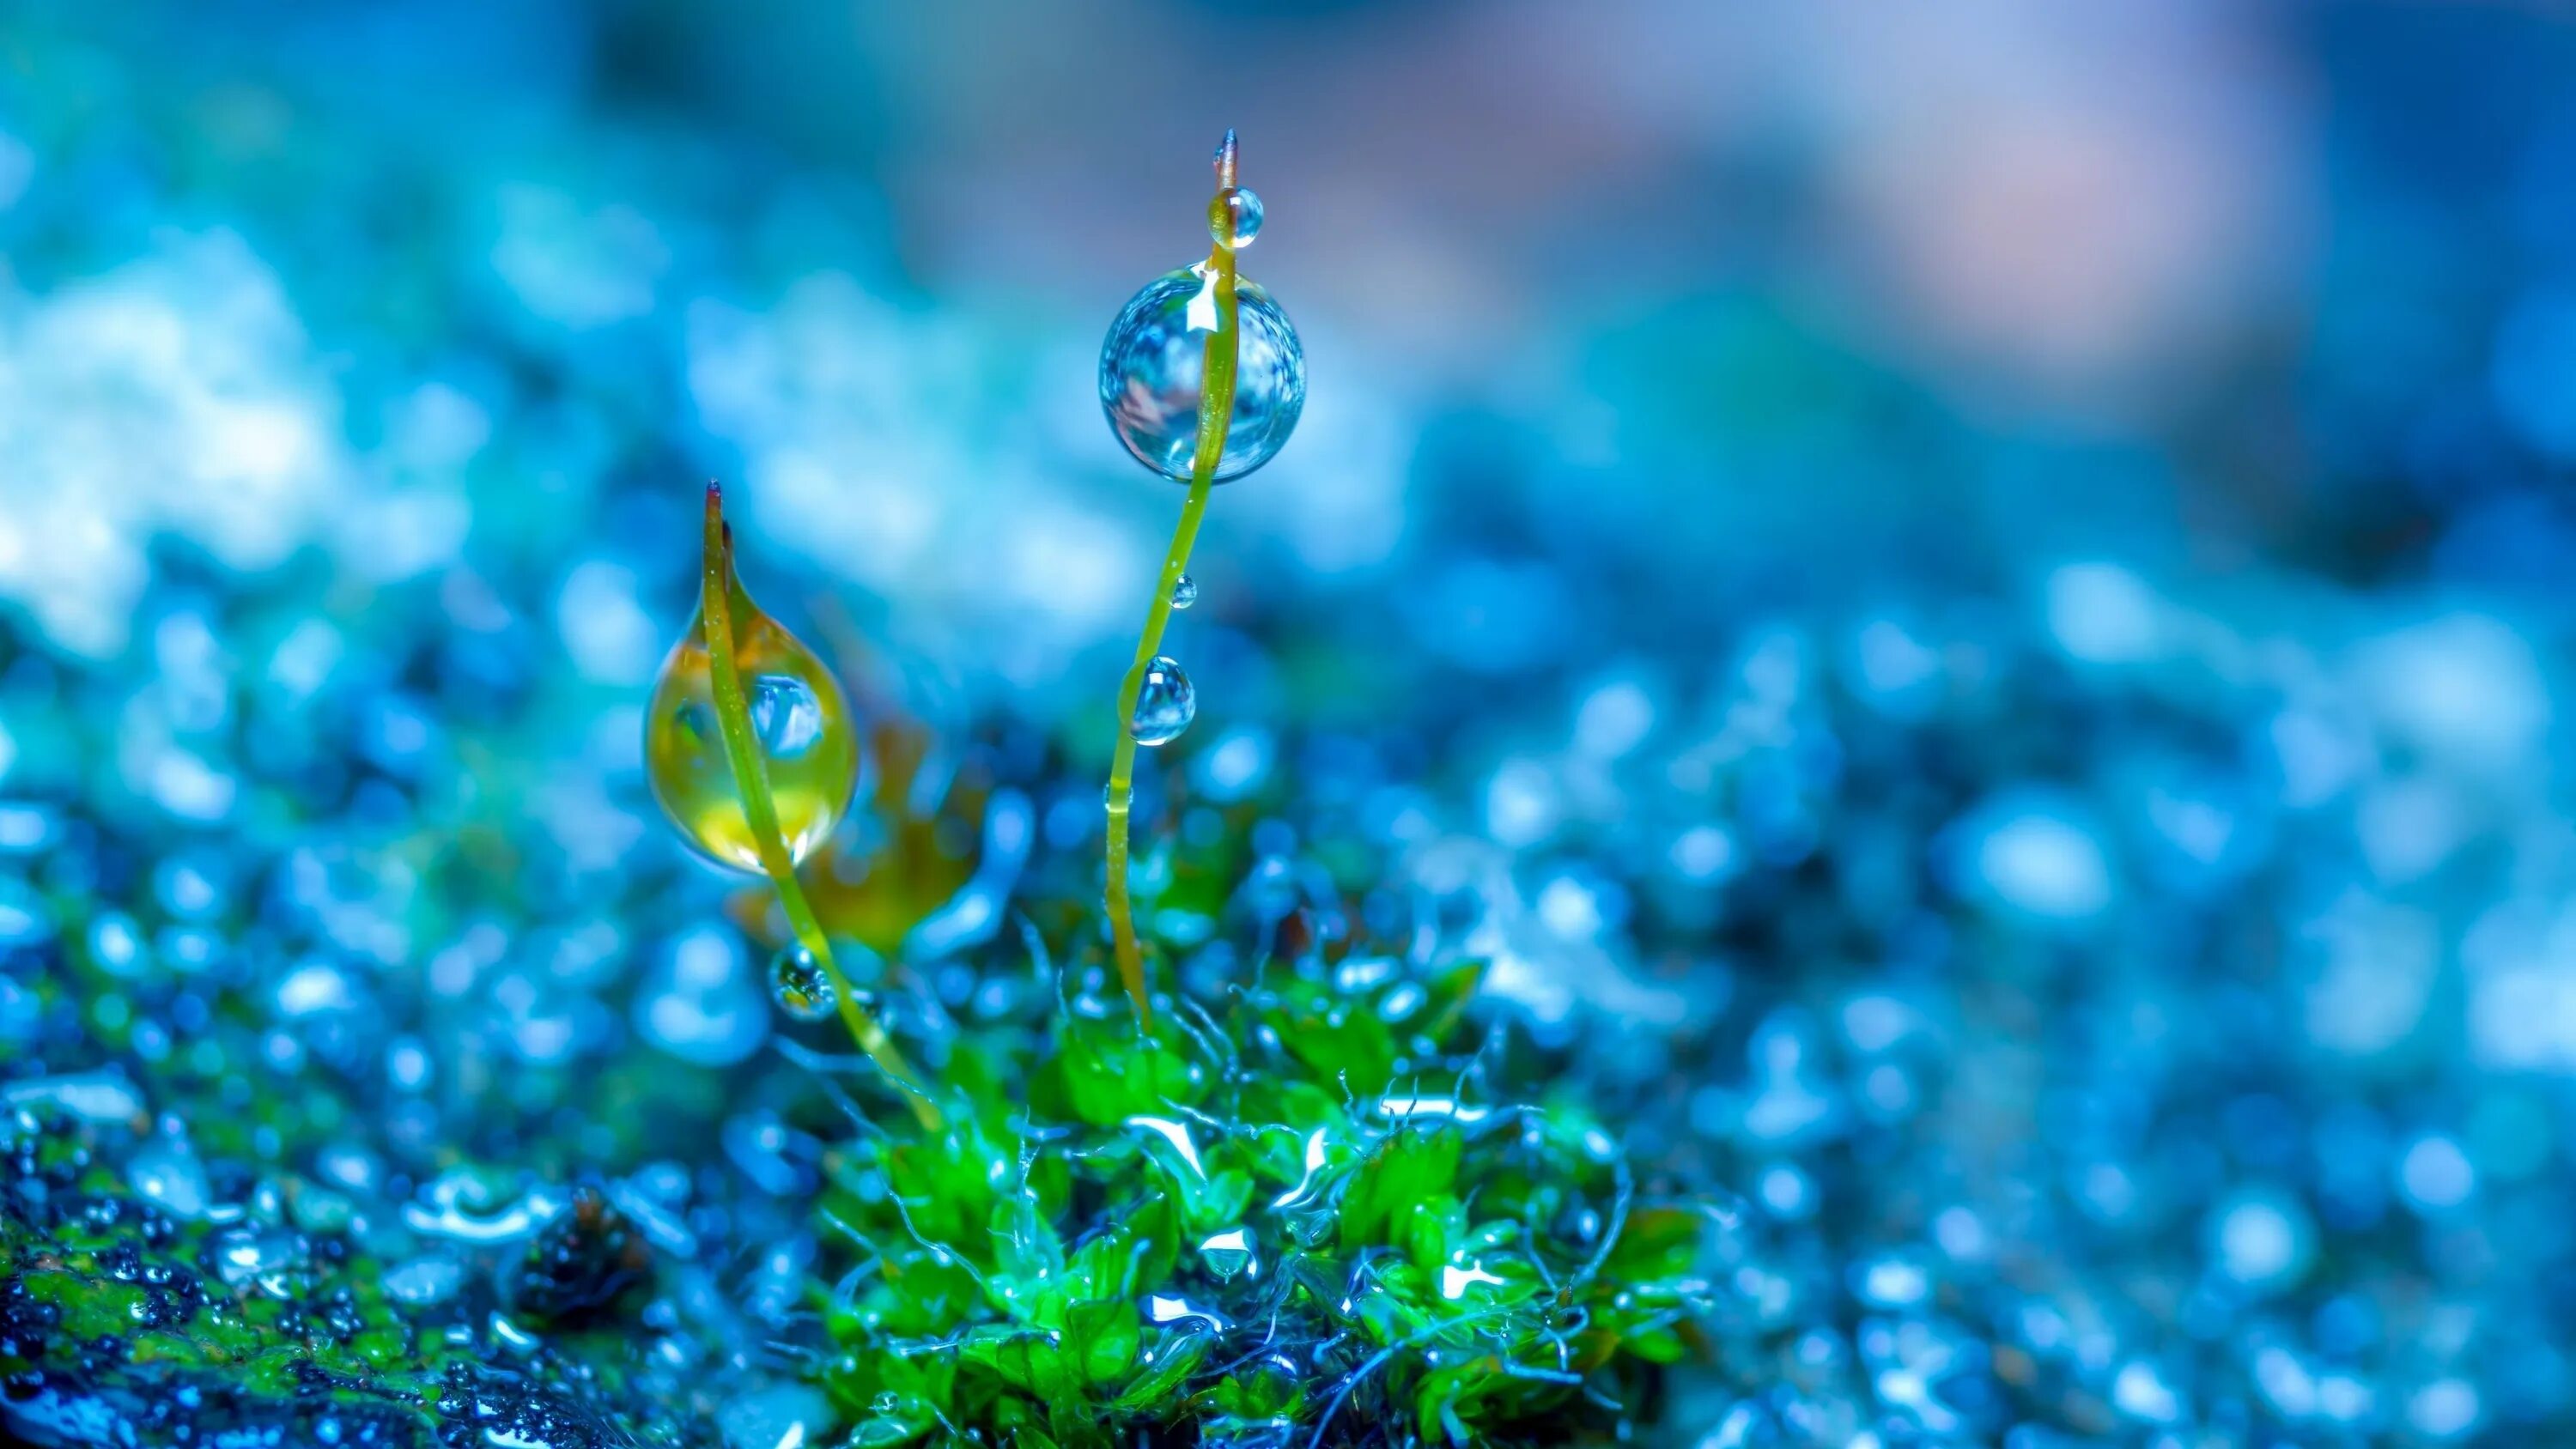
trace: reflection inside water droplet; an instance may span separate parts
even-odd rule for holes
[[[812,687],[792,675],[767,674],[748,681],[745,687],[749,716],[764,754],[771,759],[795,759],[812,749],[824,736],[824,717],[821,703]]]

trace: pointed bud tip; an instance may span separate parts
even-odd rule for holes
[[[1215,166],[1221,188],[1235,186],[1239,151],[1236,130],[1229,126],[1215,152]]]

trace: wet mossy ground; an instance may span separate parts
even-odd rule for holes
[[[349,1232],[299,1230],[273,1198],[217,1221],[181,1221],[135,1192],[107,1140],[122,1136],[58,1111],[20,1109],[5,1127],[7,1183],[0,1187],[0,1417],[16,1440],[41,1445],[510,1445],[564,1449],[713,1442],[713,1429],[645,1401],[622,1368],[628,1325],[616,1310],[647,1264],[596,1193],[585,1193],[494,1276],[465,1282],[435,1305],[401,1303],[389,1295],[385,1263]],[[513,1313],[536,1325],[543,1337],[514,1326]]]
[[[1510,1092],[1557,1074],[1470,1020],[1481,962],[1436,970],[1353,949],[1162,997],[1153,1029],[1142,1032],[1099,961],[1059,976],[1033,926],[956,1016],[917,996],[910,1010],[948,1016],[930,1049],[945,1124],[925,1130],[859,1060],[791,1049],[806,1094],[788,1116],[829,1136],[812,1210],[824,1253],[783,1289],[788,1346],[851,1443],[1604,1443],[1643,1417],[1711,1292],[1699,1269],[1728,1215],[1632,1166],[1602,1120],[1577,1096]],[[32,1444],[672,1445],[770,1442],[670,1370],[711,1345],[677,1325],[685,1281],[667,1250],[689,1230],[651,1206],[643,1178],[561,1187],[466,1170],[411,1184],[345,1152],[303,1175],[179,1151],[179,1123],[152,1121],[128,1079],[111,1071],[20,1080],[5,1127],[5,1290],[0,1290],[0,1417]]]
[[[495,931],[491,878],[439,869],[432,902],[485,902],[441,948],[404,970],[311,949],[309,922],[281,904],[310,862],[229,860],[217,909],[196,905],[203,852],[47,885],[51,931],[5,958],[22,991],[22,1050],[3,1065],[7,1290],[0,1409],[11,1434],[38,1444],[777,1445],[781,1443],[1606,1443],[1658,1412],[1662,1366],[1687,1355],[1732,1223],[1688,1182],[1631,1159],[1581,1060],[1543,1050],[1479,1002],[1486,961],[1366,923],[1370,852],[1320,829],[1309,870],[1264,862],[1272,803],[1155,819],[1149,947],[1162,991],[1148,1031],[1115,985],[1081,855],[1026,859],[1032,807],[1002,748],[981,748],[928,817],[902,808],[915,751],[888,739],[870,858],[818,862],[815,892],[880,1011],[931,1080],[943,1125],[929,1130],[837,1030],[754,1007],[777,1049],[725,1063],[705,1045],[725,988],[690,982],[713,959],[749,976],[777,926],[747,889],[722,919],[686,919],[636,973],[633,1030],[578,1076],[538,1059],[560,1007],[500,979],[485,1010],[461,1020],[442,995],[515,950],[579,973],[615,932],[590,925]],[[182,970],[192,929],[224,944]],[[83,827],[51,812],[44,828],[67,841]]]

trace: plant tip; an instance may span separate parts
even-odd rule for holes
[[[1215,152],[1215,165],[1219,188],[1233,188],[1236,184],[1238,153],[1237,133],[1233,128],[1228,128]]]

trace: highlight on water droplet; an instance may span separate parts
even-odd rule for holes
[[[1195,717],[1196,705],[1194,686],[1175,659],[1159,654],[1148,664],[1128,726],[1137,743],[1150,747],[1164,745],[1184,733]]]
[[[1197,601],[1199,590],[1193,578],[1184,572],[1175,583],[1171,595],[1171,606],[1176,610],[1187,610]]]
[[[792,943],[775,954],[770,965],[770,984],[773,997],[789,1016],[800,1021],[817,1021],[831,1013],[836,1004],[836,993],[831,981],[811,952],[801,944]]]
[[[1205,339],[1217,326],[1216,275],[1201,263],[1168,273],[1140,290],[1119,314],[1103,345],[1099,373],[1099,396],[1109,423],[1129,452],[1147,467],[1178,482],[1188,483],[1195,450]],[[1259,468],[1277,454],[1294,430],[1307,395],[1305,361],[1299,336],[1278,304],[1258,284],[1238,280],[1237,381],[1227,434],[1213,481],[1223,483]]]
[[[859,737],[837,681],[818,655],[752,602],[737,578],[730,581],[729,604],[734,651],[759,759],[773,798],[781,834],[792,858],[800,863],[830,835],[851,798],[859,773]],[[654,798],[685,840],[714,862],[756,872],[762,867],[718,725],[706,622],[701,609],[660,667],[648,706],[645,727],[645,765]]]
[[[1264,208],[1259,196],[1247,187],[1229,187],[1218,194],[1211,204],[1210,228],[1213,238],[1221,245],[1237,251],[1249,246],[1256,238],[1264,218]]]

